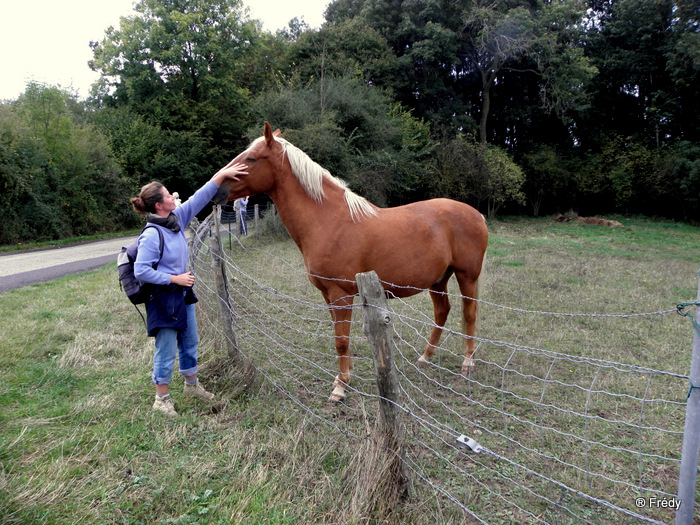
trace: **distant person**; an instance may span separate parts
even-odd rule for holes
[[[239,215],[240,235],[247,235],[247,221],[246,223],[247,215],[247,206],[249,198],[246,196],[237,200]]]
[[[185,377],[184,394],[211,401],[215,395],[205,390],[197,377],[198,369],[197,353],[199,342],[194,303],[198,301],[192,290],[196,277],[187,269],[188,247],[184,230],[195,215],[213,198],[221,184],[228,179],[235,181],[247,173],[245,164],[234,164],[219,171],[191,197],[183,204],[177,207],[175,197],[160,182],[151,182],[143,187],[138,197],[132,198],[131,202],[135,210],[146,217],[146,221],[156,226],[144,230],[138,240],[138,253],[134,266],[134,274],[143,283],[152,283],[152,294],[146,303],[148,336],[155,338],[155,353],[153,363],[152,379],[156,393],[153,409],[174,417],[178,415],[168,391],[176,357],[179,352],[179,372]],[[156,228],[160,230],[164,238],[162,258],[160,254],[160,236]]]

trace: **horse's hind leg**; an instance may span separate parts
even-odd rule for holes
[[[423,354],[418,360],[418,364],[427,364],[432,357],[439,342],[447,318],[451,307],[447,293],[447,285],[452,273],[449,269],[440,280],[432,286],[429,292],[433,303],[434,311],[435,325],[432,330]]]
[[[349,340],[351,326],[352,308],[353,296],[347,296],[335,302],[328,301],[329,306],[334,325],[335,337],[335,346],[338,357],[339,374],[334,381],[334,389],[329,400],[335,403],[344,401],[346,397],[345,388],[350,383],[350,379],[352,366],[352,360],[350,355]]]
[[[475,351],[475,342],[474,338],[476,329],[477,313],[477,308],[478,302],[473,299],[478,299],[478,280],[458,273],[456,275],[459,283],[460,291],[463,296],[462,321],[462,330],[465,335],[465,357],[461,371],[462,375],[467,375],[474,367],[473,355]]]

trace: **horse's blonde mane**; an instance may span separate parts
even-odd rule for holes
[[[366,199],[351,191],[345,181],[331,175],[330,172],[315,162],[304,152],[286,140],[279,137],[274,138],[282,145],[283,153],[288,157],[292,171],[308,195],[317,202],[322,202],[325,196],[322,186],[324,178],[344,190],[345,200],[348,206],[351,218],[355,222],[359,222],[363,219],[377,215],[376,208]],[[261,137],[257,142],[265,139]]]

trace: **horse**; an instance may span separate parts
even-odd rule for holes
[[[372,270],[376,272],[388,297],[405,298],[428,288],[433,303],[435,323],[424,351],[417,363],[428,364],[439,342],[451,306],[447,293],[448,279],[455,274],[462,297],[462,328],[465,335],[465,358],[460,372],[466,375],[474,368],[475,334],[479,279],[488,242],[488,232],[483,215],[467,204],[444,198],[433,199],[390,208],[379,208],[350,190],[345,182],[333,176],[302,151],[281,137],[280,130],[273,132],[269,123],[265,122],[262,136],[228,164],[245,163],[249,175],[223,183],[219,191],[219,203],[264,193],[274,202],[281,220],[301,252],[309,280],[321,293],[330,310],[334,328],[339,372],[334,381],[330,401],[339,402],[346,400],[345,389],[350,383],[352,365],[349,345],[353,299],[358,292],[355,274]]]

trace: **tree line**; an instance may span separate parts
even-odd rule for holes
[[[700,218],[700,10],[694,0],[334,0],[327,6],[324,25],[313,30],[299,18],[273,34],[249,18],[240,0],[140,0],[133,16],[122,18],[118,27],[108,27],[100,41],[90,43],[94,55],[88,66],[101,75],[85,100],[59,87],[30,83],[19,99],[0,102],[0,244],[120,229],[139,224],[127,201],[142,184],[157,179],[186,197],[259,134],[266,120],[320,164],[381,207],[439,196],[466,201],[490,216],[500,213],[543,215],[557,212],[642,214],[691,221]]]

